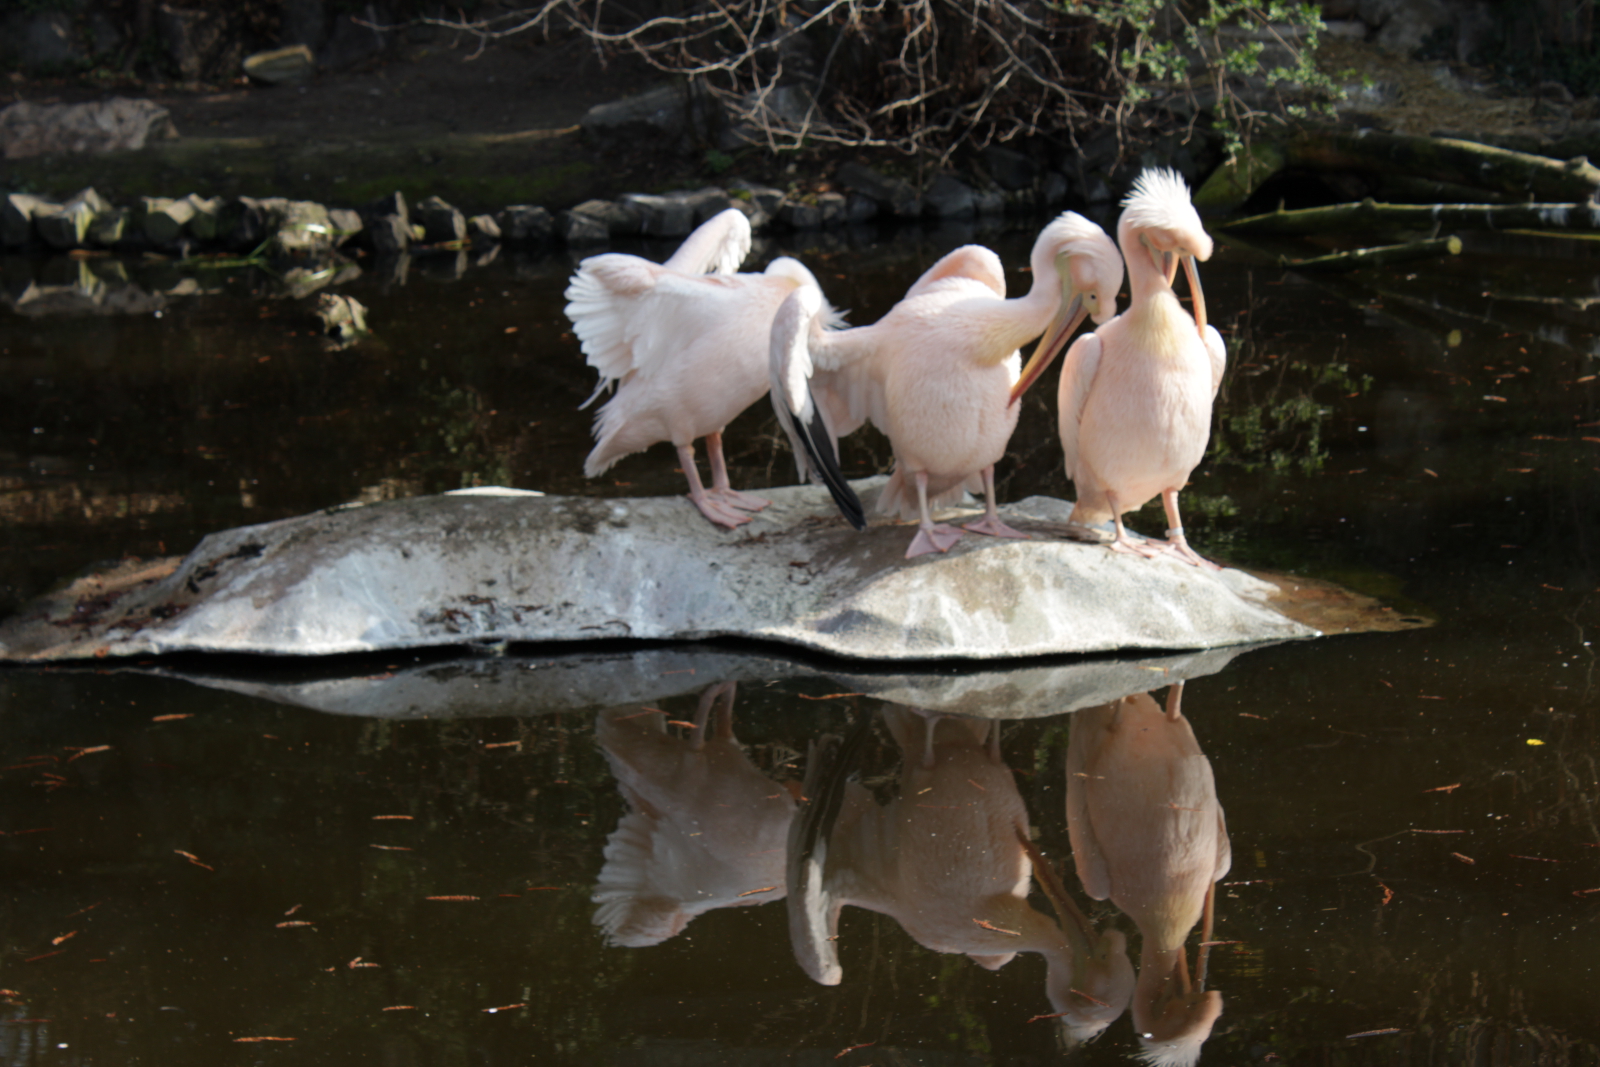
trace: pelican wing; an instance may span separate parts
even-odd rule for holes
[[[1102,348],[1101,339],[1094,333],[1080,335],[1072,344],[1063,360],[1058,397],[1060,437],[1065,455],[1065,467],[1070,476],[1077,479],[1079,447],[1079,430],[1086,405],[1098,372]],[[1081,499],[1084,492],[1083,487],[1079,486],[1076,492]]]
[[[1112,888],[1110,873],[1090,815],[1088,803],[1092,769],[1097,746],[1095,741],[1103,731],[1106,718],[1111,712],[1106,708],[1083,709],[1073,715],[1069,728],[1069,738],[1066,758],[1067,796],[1066,802],[1069,836],[1075,867],[1086,892],[1092,899],[1103,900],[1109,898]]]
[[[752,244],[752,232],[747,217],[738,208],[729,208],[708,220],[691,233],[664,265],[668,269],[688,274],[716,273],[723,274],[735,273],[750,251]]]
[[[836,434],[824,409],[834,402],[820,403],[812,390],[813,365],[809,343],[813,322],[825,306],[818,288],[803,285],[782,302],[772,322],[770,358],[771,396],[774,409],[795,454],[799,476],[824,483],[844,517],[859,531],[867,527],[863,505],[844,477],[835,449]]]
[[[998,257],[992,250],[980,245],[966,245],[949,252],[925,271],[908,290],[905,299],[909,300],[922,295],[938,282],[953,278],[978,282],[1003,299],[1006,295],[1006,287],[1003,267]]]

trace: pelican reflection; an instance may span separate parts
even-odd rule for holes
[[[657,944],[680,933],[694,916],[717,908],[760,904],[784,897],[784,851],[795,804],[791,791],[756,769],[733,734],[732,717],[735,683],[725,681],[702,692],[693,727],[686,738],[668,733],[665,713],[655,709],[628,706],[600,713],[596,735],[629,808],[604,846],[604,864],[592,899],[599,905],[594,918],[612,944],[635,947]]]
[[[1146,1062],[1163,1065],[1194,1064],[1222,1009],[1221,994],[1204,989],[1205,942],[1209,942],[1215,882],[1228,871],[1231,860],[1229,841],[1210,766],[1181,711],[1181,682],[1169,688],[1165,710],[1149,694],[1136,694],[1072,715],[1067,756],[1067,816],[1076,869],[1087,893],[1095,899],[1110,899],[1132,919],[1141,933],[1138,980],[1132,1003],[1133,1019]],[[1204,916],[1205,924],[1197,965],[1192,976],[1184,949],[1189,933]]]
[[[791,830],[788,910],[792,945],[803,968],[820,984],[837,984],[843,977],[836,949],[839,914],[847,903],[892,917],[915,941],[938,952],[964,954],[985,968],[999,969],[1020,952],[1037,952],[1047,960],[1047,997],[1073,1037],[1081,1041],[1100,1032],[1124,1010],[1133,991],[1133,976],[1121,932],[1098,935],[1080,914],[1065,918],[1065,927],[1027,903],[1033,857],[1026,808],[1000,751],[1000,723],[931,714],[890,704],[882,717],[902,756],[898,795],[881,805],[863,785],[845,779],[851,769],[848,751],[864,733],[865,722],[831,755],[826,746],[813,749],[803,792],[809,801]]]

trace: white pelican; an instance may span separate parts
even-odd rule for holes
[[[596,724],[597,737],[629,808],[604,846],[604,864],[592,899],[599,905],[594,918],[612,944],[635,947],[657,944],[678,934],[694,916],[717,908],[753,905],[778,900],[784,896],[785,845],[795,806],[790,790],[763,775],[748,759],[731,730],[735,684],[726,681],[703,692],[693,730],[686,740],[668,734],[660,710],[630,707],[602,711]]]
[[[1134,920],[1141,933],[1140,966],[1133,1001],[1133,1019],[1146,1062],[1163,1065],[1194,1064],[1222,1009],[1221,994],[1204,990],[1204,963],[1191,979],[1184,944],[1196,922],[1206,919],[1202,940],[1210,940],[1214,885],[1231,867],[1231,848],[1210,765],[1180,710],[1182,684],[1170,686],[1165,713],[1147,693],[1129,696],[1104,706],[1072,714],[1066,763],[1068,826],[1077,872],[1090,897],[1111,900]]]
[[[566,311],[589,364],[600,372],[600,382],[585,408],[616,382],[616,395],[598,411],[595,423],[596,446],[585,461],[585,475],[594,478],[625,456],[667,440],[677,448],[692,502],[712,522],[731,528],[750,521],[746,513],[763,508],[769,501],[731,489],[722,449],[722,429],[768,390],[766,339],[775,308],[798,287],[817,291],[815,277],[798,261],[785,257],[774,260],[762,274],[733,273],[752,245],[749,224],[742,212],[730,208],[698,227],[667,262],[659,265],[635,256],[611,253],[585,258],[568,286]],[[693,440],[705,437],[712,477],[707,490],[696,468]]]
[[[808,806],[790,829],[788,906],[791,940],[798,962],[819,984],[838,984],[844,976],[837,955],[838,919],[846,903],[891,916],[917,942],[937,952],[965,954],[986,969],[1000,969],[1020,951],[1041,953],[1046,961],[1046,995],[1078,1041],[1100,1032],[1127,1008],[1135,983],[1121,932],[1098,935],[1085,922],[1064,928],[1028,904],[1032,852],[1025,806],[999,750],[999,723],[931,714],[904,707],[886,706],[883,717],[903,756],[898,796],[881,806],[860,782],[844,780],[853,769],[847,759],[809,759],[803,791]]]
[[[1127,266],[1131,298],[1125,313],[1074,343],[1064,359],[1059,389],[1059,424],[1068,475],[1076,486],[1077,499],[1071,521],[1084,527],[1114,523],[1113,550],[1150,556],[1171,550],[1191,565],[1215,567],[1192,550],[1184,536],[1176,496],[1203,457],[1209,439],[1212,405],[1225,367],[1225,346],[1218,332],[1206,322],[1205,303],[1193,260],[1210,258],[1212,243],[1192,206],[1184,180],[1171,170],[1147,170],[1137,178],[1118,225],[1118,238]],[[1168,519],[1167,542],[1136,542],[1128,536],[1121,515],[1139,508],[1159,493]],[[1185,312],[1171,286],[1180,259],[1193,297],[1194,317]],[[1041,348],[1024,374],[1025,383],[1039,376],[1051,354]]]
[[[817,291],[802,288],[787,299],[772,322],[772,399],[800,462],[828,485],[848,517],[854,497],[837,466],[833,443],[869,418],[890,438],[896,467],[877,503],[878,512],[920,519],[920,528],[905,557],[949,549],[961,535],[959,530],[932,522],[930,510],[956,501],[968,489],[986,494],[986,516],[964,529],[997,536],[1024,536],[999,521],[992,474],[1016,424],[1018,411],[1007,402],[1019,375],[1018,347],[1043,334],[1042,346],[1058,350],[1086,315],[1101,323],[1113,315],[1122,277],[1121,259],[1103,230],[1069,211],[1043,229],[1031,253],[1033,283],[1027,296],[1008,300],[999,257],[982,246],[964,246],[944,256],[916,281],[903,299],[874,325],[827,330],[827,308]]]

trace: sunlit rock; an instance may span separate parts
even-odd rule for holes
[[[601,638],[684,640],[739,636],[863,660],[990,660],[1127,649],[1192,649],[1315,636],[1319,631],[1280,612],[1300,606],[1290,588],[1234,570],[1205,572],[1169,559],[1147,560],[1061,539],[1067,504],[1035,497],[1003,509],[1006,521],[1033,536],[1016,542],[968,535],[948,554],[904,561],[905,529],[886,524],[859,534],[847,528],[819,488],[770,489],[773,505],[735,532],[710,527],[684,498],[602,499],[528,495],[447,495],[344,508],[210,535],[184,560],[152,563],[142,576],[89,577],[0,627],[0,654],[11,660],[159,654],[186,651],[313,655],[484,642],[567,642]]]

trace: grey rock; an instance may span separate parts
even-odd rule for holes
[[[267,198],[259,202],[265,212],[269,237],[268,254],[295,257],[321,257],[332,251],[336,240],[335,227],[325,206],[317,202],[289,200],[282,198]]]
[[[544,243],[550,241],[554,233],[554,221],[548,209],[535,205],[514,205],[504,208],[499,214],[498,219],[503,237],[507,242],[530,243]]]
[[[411,227],[405,220],[396,215],[384,215],[368,219],[366,227],[367,237],[375,251],[381,254],[393,254],[405,251],[411,243]]]
[[[328,217],[334,231],[334,242],[336,246],[360,237],[364,229],[363,221],[359,212],[348,208],[329,208]]]
[[[872,198],[853,191],[847,194],[846,203],[846,218],[848,223],[861,223],[869,221],[877,217],[879,211],[877,203]]]
[[[796,230],[813,230],[821,227],[823,219],[822,211],[815,205],[797,201],[786,201],[779,210],[778,220],[788,228]]]
[[[989,145],[982,150],[981,157],[985,168],[995,183],[1005,190],[1014,191],[1032,187],[1039,177],[1040,167],[1037,161],[1031,157],[999,145]]]
[[[208,198],[192,193],[185,200],[193,211],[186,228],[196,239],[205,242],[212,242],[218,239],[225,202],[221,197]]]
[[[1002,216],[1006,213],[1007,203],[1005,194],[999,188],[990,188],[974,191],[974,204],[977,215],[981,218],[992,218]]]
[[[156,248],[169,248],[175,245],[184,234],[186,225],[194,215],[194,206],[186,200],[147,196],[138,198],[134,220],[145,238]]]
[[[1170,559],[1148,560],[1056,538],[1070,504],[1036,497],[1002,509],[1004,520],[1035,536],[1023,541],[968,536],[948,553],[906,562],[907,527],[887,524],[859,534],[845,526],[821,488],[765,489],[773,504],[737,531],[711,527],[684,498],[600,499],[482,493],[419,498],[337,510],[209,535],[183,561],[159,561],[143,573],[84,579],[0,627],[0,658],[21,661],[203,651],[311,655],[498,641],[582,641],[604,638],[696,640],[736,635],[864,661],[988,660],[1126,649],[1198,649],[1316,635],[1266,605],[1279,587],[1236,571],[1204,572]],[[95,597],[96,612],[77,610]]]
[[[604,223],[590,216],[567,209],[556,217],[555,232],[567,245],[575,247],[589,246],[608,243],[611,234]]]
[[[1045,175],[1039,191],[1039,198],[1045,208],[1053,210],[1064,204],[1068,195],[1069,185],[1067,178],[1058,171],[1052,170]]]
[[[95,212],[90,205],[81,201],[40,208],[34,214],[33,223],[35,231],[44,243],[57,250],[69,250],[84,247],[90,227],[95,217]]]
[[[623,202],[595,199],[584,201],[571,208],[571,212],[591,218],[603,225],[610,236],[631,236],[643,232],[644,210],[635,200],[657,200],[661,198],[639,197],[636,193],[630,198],[626,193]]]
[[[848,201],[844,194],[833,192],[825,192],[817,195],[816,200],[823,227],[835,227],[845,224],[848,220]]]
[[[25,101],[14,103],[0,111],[0,153],[9,160],[56,153],[94,153],[141,148],[151,141],[178,136],[168,111],[151,101],[114,97],[105,101],[77,104],[38,105]]]
[[[7,248],[21,247],[31,242],[35,237],[32,218],[40,209],[54,205],[46,199],[28,194],[10,193],[0,200],[0,242]]]
[[[629,232],[658,237],[675,238],[686,236],[696,225],[694,205],[682,199],[665,196],[625,193],[619,206],[633,211],[637,227],[630,231],[611,229],[612,235]]]
[[[412,212],[413,222],[422,226],[424,231],[423,240],[431,244],[457,242],[465,239],[467,229],[465,216],[461,211],[437,196],[429,196],[418,202]]]
[[[90,226],[88,236],[90,244],[98,247],[109,248],[122,244],[130,238],[134,231],[132,225],[133,212],[125,207],[115,207],[107,211],[97,214]]]
[[[692,96],[685,85],[663,85],[633,96],[593,107],[583,117],[581,125],[586,135],[599,143],[613,143],[635,138],[664,139],[677,142],[690,129]]]
[[[900,218],[914,218],[922,215],[922,202],[915,189],[910,183],[902,179],[887,177],[861,164],[850,162],[841,166],[837,172],[837,180],[847,190],[869,198],[877,204],[880,213]]]
[[[389,215],[395,216],[407,223],[412,221],[409,206],[402,192],[396,191],[371,202],[359,209],[364,218],[373,218]]]
[[[501,239],[501,228],[493,216],[485,214],[470,217],[467,221],[468,236],[474,244],[497,242]]]
[[[923,196],[924,213],[938,219],[964,219],[976,216],[976,206],[972,188],[949,174],[940,174],[931,181]]]

